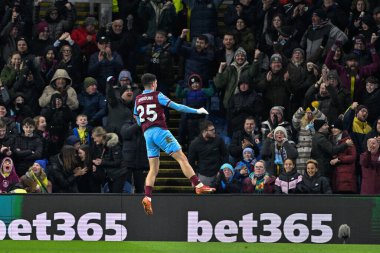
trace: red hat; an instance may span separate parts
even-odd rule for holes
[[[37,24],[37,32],[38,34],[42,32],[47,31],[49,30],[48,23],[44,21],[43,21]]]

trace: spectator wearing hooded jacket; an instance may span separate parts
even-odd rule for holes
[[[379,182],[380,178],[380,158],[379,143],[378,139],[374,138],[370,138],[367,142],[367,149],[360,156],[360,163],[362,172],[362,176],[361,189],[360,194],[380,194],[380,186]]]
[[[253,117],[258,120],[262,118],[263,104],[263,99],[252,87],[251,81],[245,76],[243,76],[238,83],[238,92],[236,93],[230,98],[227,113],[229,135],[231,136],[233,132],[239,131],[244,123],[245,119],[249,116]]]
[[[20,181],[18,175],[16,174],[16,170],[13,162],[11,158],[9,157],[5,157],[4,159],[3,157],[0,167],[0,183],[1,181],[0,188],[0,193],[7,193],[9,186],[19,182]]]
[[[254,61],[253,64],[249,64],[247,60],[247,56],[246,52],[243,48],[239,48],[235,51],[234,60],[228,67],[226,62],[221,62],[219,67],[218,72],[214,78],[214,82],[217,89],[221,89],[225,91],[223,99],[223,106],[227,110],[230,99],[238,90],[238,83],[243,77],[251,81],[258,73],[259,67],[259,63],[260,51],[258,50],[255,51]]]
[[[84,88],[82,92],[78,95],[78,99],[79,103],[78,113],[81,114],[87,115],[90,126],[98,126],[102,125],[103,121],[103,117],[106,117],[107,103],[106,99],[103,94],[96,89],[98,84],[95,78],[89,77],[84,78]]]
[[[39,103],[40,107],[46,107],[50,103],[52,95],[56,93],[60,93],[62,97],[64,104],[68,106],[72,110],[78,109],[79,103],[77,97],[77,93],[71,86],[72,81],[66,70],[62,69],[57,69],[49,85],[45,87],[39,99]]]
[[[241,183],[238,179],[234,177],[235,171],[233,167],[230,164],[226,163],[221,166],[217,176],[216,185],[216,192],[219,193],[239,193],[241,190]]]
[[[332,183],[332,187],[334,192],[339,193],[357,193],[356,166],[356,151],[355,146],[350,146],[342,152],[338,153],[330,162],[333,168]],[[343,143],[348,139],[350,139],[348,132],[343,130],[343,123],[341,119],[337,119],[330,125],[331,133],[332,133],[331,137],[334,145],[339,145]]]
[[[267,168],[268,173],[272,175],[277,176],[284,170],[285,162],[288,159],[295,161],[298,156],[298,152],[294,144],[290,143],[288,140],[288,136],[285,128],[281,126],[277,126],[273,132],[269,133],[267,137],[263,142],[261,153],[262,157],[267,163]]]
[[[196,74],[190,75],[187,83],[187,87],[185,88],[178,84],[176,90],[176,97],[180,98],[185,99],[186,102],[184,104],[190,107],[198,109],[199,108],[206,107],[207,105],[208,98],[214,94],[215,90],[212,84],[208,88],[204,88],[202,80],[200,76]],[[201,121],[205,118],[205,115],[191,114],[182,114],[179,129],[180,143],[187,145],[199,134],[199,125]]]
[[[307,167],[306,169],[306,173],[302,176],[301,191],[302,193],[311,194],[332,194],[332,192],[329,181],[326,177],[322,176],[321,175],[318,170],[318,163],[317,161],[313,159],[309,159],[306,163]]]

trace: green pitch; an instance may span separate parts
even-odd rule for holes
[[[197,243],[175,242],[94,242],[72,241],[67,242],[47,241],[0,241],[0,252],[5,253],[77,253],[108,253],[106,252],[115,253],[206,253],[222,253],[226,252],[230,253],[278,253],[282,252],[291,253],[345,253],[376,253],[380,252],[380,245],[344,245],[324,244],[320,245],[314,244],[286,244],[279,243],[275,244],[253,243]]]

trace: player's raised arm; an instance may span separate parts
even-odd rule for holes
[[[161,93],[159,93],[158,98],[160,104],[181,112],[187,113],[200,114],[208,114],[207,110],[202,107],[202,108],[197,109],[186,106],[175,102],[171,100],[163,94]]]

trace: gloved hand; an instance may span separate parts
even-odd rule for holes
[[[202,106],[202,108],[197,109],[197,114],[209,114],[206,109],[205,110]]]

